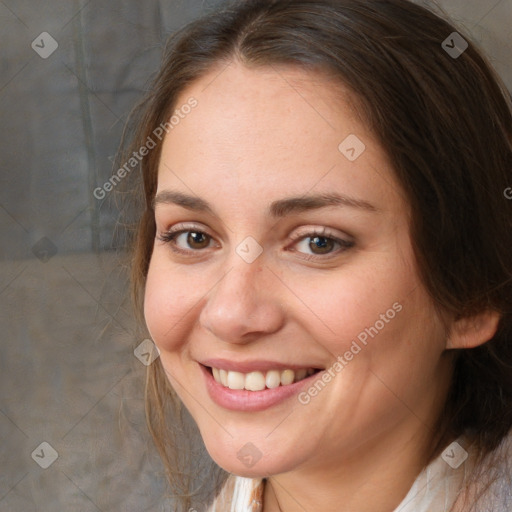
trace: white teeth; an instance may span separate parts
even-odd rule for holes
[[[228,372],[227,373],[227,386],[231,389],[235,390],[239,390],[244,389],[245,382],[245,378],[244,374],[239,372],[230,371]]]
[[[271,389],[279,386],[281,382],[280,379],[280,372],[276,370],[269,370],[271,371],[267,371],[265,381],[266,387]]]
[[[293,383],[295,376],[295,372],[292,370],[286,369],[281,372],[281,385],[288,385],[292,383]]]
[[[316,372],[313,368],[306,369],[300,369],[295,371],[291,369],[280,370],[270,370],[266,372],[256,371],[250,372],[246,374],[234,371],[228,371],[216,368],[212,368],[212,373],[215,381],[230,389],[237,390],[245,389],[251,391],[260,391],[266,388],[272,389],[281,385],[284,386],[297,382]]]
[[[245,377],[245,389],[252,391],[259,391],[265,389],[265,377],[262,372],[256,371],[248,373]]]

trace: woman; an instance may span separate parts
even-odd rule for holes
[[[143,199],[133,266],[134,295],[160,356],[149,369],[147,418],[184,510],[191,506],[186,457],[192,450],[177,455],[177,427],[168,412],[183,403],[196,424],[209,455],[222,470],[220,488],[202,505],[212,511],[387,511],[511,510],[506,439],[512,425],[511,283],[512,205],[503,194],[512,182],[512,116],[506,89],[469,39],[430,11],[404,0],[238,1],[188,26],[170,39],[160,72],[141,107],[134,147],[140,149]]]

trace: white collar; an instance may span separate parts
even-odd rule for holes
[[[474,466],[475,453],[468,449],[467,458],[465,451],[462,447],[464,440],[460,439],[451,444],[419,474],[406,496],[393,512],[448,512],[454,509],[454,505],[458,505],[457,499],[461,496],[466,481]],[[264,481],[260,478],[248,478],[230,475],[219,494],[209,508],[207,512],[262,512],[262,505],[264,486]],[[507,505],[512,497],[511,482],[512,476],[507,473],[503,478],[496,483],[493,489],[493,495],[498,491],[503,497],[492,507],[493,512],[510,511]],[[510,452],[512,455],[512,435],[503,442],[503,447],[510,445]]]

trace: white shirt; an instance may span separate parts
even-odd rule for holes
[[[419,474],[406,496],[393,512],[469,512],[463,501],[465,487],[472,469],[472,452],[466,452],[461,446],[465,443],[461,441],[452,443]],[[263,497],[265,481],[260,478],[254,479],[230,475],[219,494],[207,512],[263,512]],[[491,466],[498,476],[478,500],[470,501],[472,512],[512,512],[512,477],[509,463],[512,452],[512,439],[510,435],[493,454],[502,455],[501,466]]]

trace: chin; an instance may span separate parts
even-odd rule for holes
[[[270,449],[266,452],[261,451],[251,442],[244,444],[236,450],[231,447],[225,449],[213,440],[215,444],[213,449],[206,444],[207,451],[216,464],[229,473],[248,478],[263,478],[287,472],[292,470],[297,467],[300,463],[295,456],[292,457],[284,453],[280,453]]]

